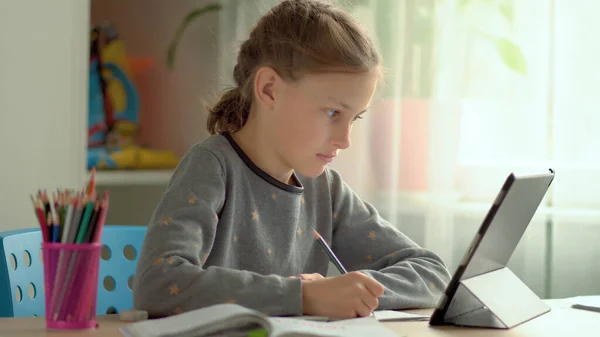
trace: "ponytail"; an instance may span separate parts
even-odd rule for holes
[[[226,91],[219,100],[213,107],[208,109],[209,113],[207,124],[208,131],[212,134],[216,134],[224,132],[234,133],[240,130],[245,124],[248,118],[250,107],[249,102],[239,87],[235,87]]]

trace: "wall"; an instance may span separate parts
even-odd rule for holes
[[[40,188],[51,190],[61,187],[81,188],[85,180],[84,151],[85,131],[81,126],[86,124],[87,99],[87,78],[89,2],[79,0],[47,1],[33,1],[3,0],[0,4],[0,213],[0,231],[37,226],[29,196]]]

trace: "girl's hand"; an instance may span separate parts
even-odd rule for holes
[[[365,317],[370,315],[379,305],[378,297],[382,296],[385,288],[377,281],[368,275],[358,272],[351,272],[340,276],[302,281],[302,294],[303,314],[307,315],[324,316],[335,318],[346,318]]]
[[[325,278],[321,274],[317,273],[313,273],[311,274],[299,274],[295,276],[289,276],[289,278],[300,278],[304,281],[311,281]]]
[[[304,281],[312,281],[321,279],[325,279],[324,278],[321,274],[317,273],[313,273],[311,274],[299,274],[298,277],[299,277]]]

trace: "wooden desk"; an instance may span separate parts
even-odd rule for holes
[[[510,330],[482,329],[453,327],[430,327],[427,322],[387,322],[382,324],[397,332],[399,336],[411,337],[416,336],[491,336],[534,336],[555,337],[578,336],[600,336],[600,313],[568,308],[567,304],[551,303],[552,308],[551,312],[514,328]],[[39,317],[25,318],[0,318],[0,337],[82,337],[86,336],[103,337],[124,336],[119,332],[118,328],[129,323],[120,321],[117,315],[98,317],[99,328],[94,330],[72,331],[58,331],[46,330],[44,318]],[[416,312],[425,312],[421,310]]]

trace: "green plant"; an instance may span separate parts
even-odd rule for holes
[[[375,4],[377,21],[375,28],[384,60],[384,66],[388,69],[399,69],[398,61],[402,62],[401,67],[402,84],[401,88],[403,97],[430,98],[436,81],[436,58],[443,57],[436,52],[436,31],[447,29],[446,27],[437,27],[441,23],[437,21],[439,16],[438,11],[454,11],[452,24],[463,24],[467,31],[467,53],[471,52],[472,41],[481,38],[492,45],[499,59],[507,69],[521,75],[527,75],[527,61],[519,45],[507,36],[496,33],[493,25],[487,23],[486,20],[510,27],[514,24],[514,0],[399,0],[370,0],[357,2],[361,5]],[[397,96],[397,90],[390,82],[384,89],[383,96],[389,98]],[[463,90],[468,86],[472,73],[467,69],[463,81]],[[398,49],[399,40],[403,47]],[[403,32],[401,37],[398,32]]]
[[[472,27],[472,31],[478,35],[484,38],[494,45],[499,56],[504,64],[510,69],[522,75],[527,74],[527,64],[526,59],[521,49],[518,44],[506,37],[494,35],[486,32],[479,27]],[[514,25],[514,0],[460,0],[458,3],[458,9],[464,13],[470,5],[482,5],[496,10],[510,25]]]
[[[206,6],[189,11],[179,25],[171,42],[168,49],[167,54],[167,64],[169,68],[173,68],[174,64],[175,56],[177,48],[182,37],[185,31],[190,24],[202,16],[210,12],[219,10],[223,7],[219,4],[208,4]]]

